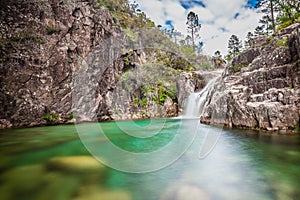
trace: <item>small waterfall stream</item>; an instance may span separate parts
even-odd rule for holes
[[[212,79],[211,79],[203,89],[199,92],[195,93],[191,93],[188,98],[186,103],[182,118],[198,118],[202,115],[207,102],[206,99],[206,98],[211,87],[214,85],[216,78]]]

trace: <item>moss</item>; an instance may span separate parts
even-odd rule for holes
[[[286,21],[281,24],[277,27],[276,32],[277,32],[285,28],[286,28],[292,24],[292,21],[288,20],[289,21]]]
[[[276,46],[287,46],[288,44],[288,37],[285,36],[283,37],[279,40],[278,40],[276,44],[278,45]]]

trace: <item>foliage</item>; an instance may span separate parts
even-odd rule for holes
[[[257,8],[258,6],[260,8],[260,12],[264,14],[260,20],[258,21],[263,25],[259,27],[263,28],[261,30],[264,35],[265,30],[267,35],[268,35],[270,30],[275,30],[275,24],[274,11],[275,7],[274,4],[274,0],[261,0],[263,1],[258,1]]]
[[[251,41],[252,40],[254,36],[252,32],[248,32],[246,38],[245,43],[244,41],[244,45],[245,49],[248,49],[252,46]]]
[[[242,43],[236,35],[232,35],[229,40],[228,43],[228,54],[226,58],[229,60],[230,60],[234,57],[238,55],[240,52],[242,47]]]
[[[288,25],[292,24],[297,22],[299,17],[300,17],[300,1],[298,0],[264,0],[259,2],[257,6],[261,10],[259,11],[264,13],[264,15],[260,21],[264,26],[263,25],[263,29],[267,34],[269,30],[273,30],[273,32],[277,31],[287,26]],[[276,31],[276,26],[280,26],[277,29]]]
[[[279,40],[278,40],[276,44],[278,45],[276,46],[287,46],[288,44],[288,37],[285,36],[283,37]]]
[[[46,31],[48,35],[51,35],[60,31],[56,29],[55,26],[50,25],[46,27]]]
[[[109,9],[112,15],[115,22],[116,23],[123,29],[136,29],[149,27],[153,27],[155,26],[154,22],[149,19],[145,14],[145,13],[138,9],[138,4],[135,3],[137,2],[130,3],[126,0],[97,0],[100,6],[103,6]],[[98,7],[96,4],[96,9],[98,9]]]
[[[76,115],[72,113],[73,114],[68,115],[68,119],[72,120],[70,119],[76,119],[77,116]]]
[[[133,42],[136,41],[137,37],[137,34],[130,29],[128,28],[124,28],[123,31],[129,40]]]
[[[42,118],[48,122],[46,123],[53,123],[58,120],[59,116],[57,113],[53,112],[47,114]]]
[[[164,86],[163,85],[159,85],[158,88],[159,103],[163,105],[166,99],[168,98],[172,99],[172,101],[177,103],[177,98],[175,92],[175,91],[170,90]]]
[[[197,14],[196,14],[192,11],[190,11],[187,16],[187,20],[186,24],[187,26],[187,30],[190,34],[191,32],[191,37],[193,50],[195,50],[195,39],[198,38],[199,38],[199,36],[198,32],[200,31],[201,25]]]
[[[263,26],[258,26],[256,27],[254,32],[254,36],[258,37],[259,36],[264,36],[265,34],[265,30],[264,32],[265,25],[261,25]]]
[[[148,100],[145,98],[143,99],[142,99],[140,104],[141,104],[142,107],[146,106],[148,104]]]
[[[221,58],[222,56],[220,51],[218,49],[214,54],[215,57],[217,58]]]

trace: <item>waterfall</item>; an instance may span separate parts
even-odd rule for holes
[[[213,86],[216,79],[216,78],[212,79],[207,83],[207,84],[200,92],[196,93],[191,93],[188,98],[186,103],[182,118],[198,118],[202,115],[207,102],[206,99],[206,98],[211,87]]]

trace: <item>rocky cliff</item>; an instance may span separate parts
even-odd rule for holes
[[[199,89],[206,83],[199,81],[200,76],[183,72],[182,75],[176,71],[177,77],[167,80],[168,76],[162,77],[151,85],[137,84],[138,79],[134,78],[128,85],[128,78],[133,74],[132,69],[138,70],[146,60],[145,52],[138,50],[141,46],[129,45],[132,41],[132,33],[123,32],[107,8],[103,7],[95,0],[78,1],[74,0],[67,0],[63,1],[57,0],[34,1],[22,0],[0,1],[0,105],[0,128],[31,126],[46,124],[74,122],[75,118],[80,121],[121,119],[176,116],[183,105],[183,97],[187,95],[184,84],[190,84],[190,92]],[[160,74],[168,74],[171,69],[163,69]],[[129,84],[140,87],[128,88]],[[149,70],[148,76],[154,70]],[[139,80],[143,81],[143,75]]]
[[[71,89],[72,75],[80,66],[83,59],[86,58],[90,51],[99,44],[103,40],[114,34],[120,34],[120,30],[114,26],[113,20],[108,10],[101,7],[96,7],[96,2],[92,1],[75,1],[71,0],[61,1],[52,0],[46,1],[9,0],[0,2],[0,16],[1,20],[0,31],[1,35],[0,42],[0,80],[1,84],[0,99],[0,126],[4,127],[17,126],[29,126],[47,123],[45,117],[50,120],[63,122],[73,118],[71,114]],[[121,71],[123,65],[121,64],[114,67]]]
[[[200,122],[211,124],[219,124],[231,127],[236,127],[258,129],[283,132],[290,131],[298,131],[300,124],[300,24],[295,24],[282,30],[273,37],[262,37],[253,40],[251,49],[240,54],[229,63],[221,77],[217,81],[215,85],[211,90],[207,98],[208,104],[202,117]]]

